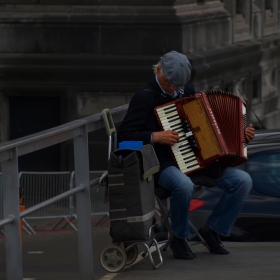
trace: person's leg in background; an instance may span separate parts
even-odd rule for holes
[[[252,182],[251,178],[249,174],[241,170],[231,167],[227,167],[223,173],[222,177],[216,180],[218,187],[223,189],[224,193],[215,207],[207,220],[205,225],[198,231],[202,236],[210,248],[212,253],[221,254],[229,254],[229,252],[223,245],[220,240],[219,235],[225,236],[229,236],[233,225],[242,207],[244,202],[252,187]]]

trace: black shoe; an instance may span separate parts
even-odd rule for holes
[[[223,245],[218,234],[206,225],[199,229],[199,233],[205,241],[207,244],[209,248],[209,251],[214,254],[221,254],[223,255],[228,254],[230,253],[228,249]]]
[[[185,239],[180,239],[175,236],[170,241],[170,247],[173,252],[173,254],[174,258],[179,259],[184,259],[189,260],[194,258],[195,257],[188,244],[187,244]]]

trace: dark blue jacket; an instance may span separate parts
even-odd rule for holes
[[[152,132],[161,131],[160,127],[154,113],[154,109],[156,107],[175,100],[172,96],[164,95],[155,78],[154,78],[142,89],[136,92],[131,99],[127,113],[117,133],[118,137],[118,142],[127,141],[143,141],[143,144],[150,144],[151,136]],[[173,161],[170,150],[168,145],[154,144],[154,149],[160,164],[160,172],[156,174],[155,179],[157,181],[161,171],[165,168],[172,165],[177,166],[175,162]],[[195,94],[194,89],[189,85],[185,85],[184,94],[182,97],[186,97]]]

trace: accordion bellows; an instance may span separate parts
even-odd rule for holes
[[[139,241],[148,240],[149,227],[153,224],[153,220],[155,205],[154,185],[153,174],[159,171],[159,164],[152,145],[146,145],[140,150],[131,150],[125,149],[112,152],[108,164],[108,176],[109,198],[109,212],[111,225],[110,234],[114,242],[119,242],[141,240]]]

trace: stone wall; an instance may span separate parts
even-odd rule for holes
[[[175,50],[185,53],[190,59],[193,65],[195,78],[192,82],[196,90],[217,89],[230,91],[238,95],[244,95],[248,103],[248,121],[260,126],[254,114],[258,115],[267,128],[278,128],[279,108],[279,8],[277,0],[266,1],[262,0],[224,1],[207,0],[203,1],[187,0],[21,0],[0,0],[0,117],[0,142],[9,140],[11,130],[9,119],[10,110],[9,101],[10,96],[23,96],[27,97],[38,96],[55,96],[61,98],[60,122],[64,123],[88,115],[101,112],[103,108],[111,108],[128,103],[134,91],[141,87],[153,76],[152,66],[166,51]],[[90,144],[100,150],[106,150],[105,136],[96,135]],[[64,155],[68,148],[63,147],[61,169],[68,169],[68,159]]]

